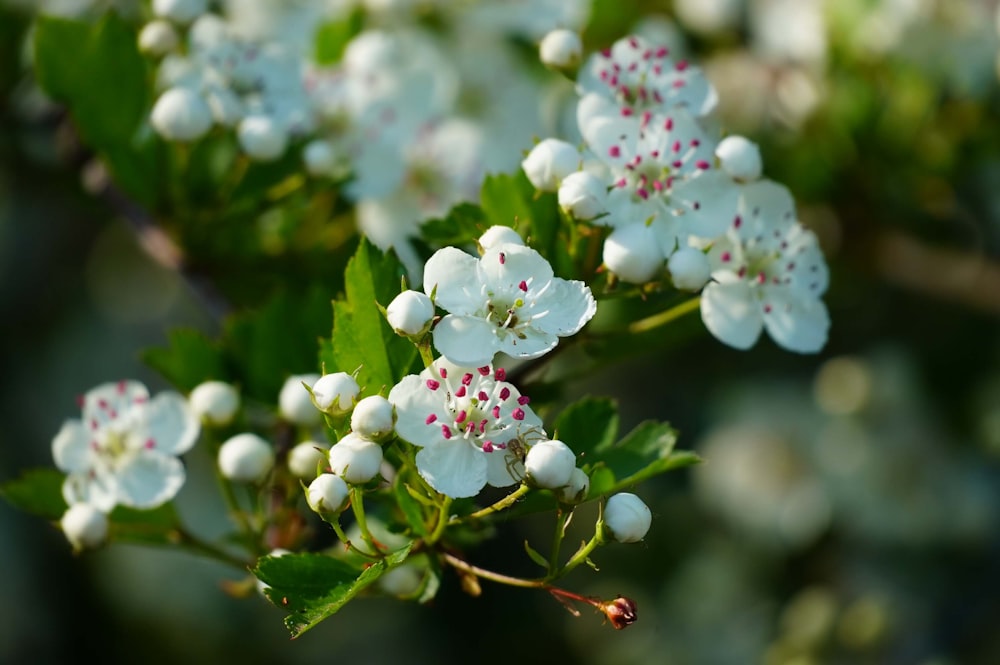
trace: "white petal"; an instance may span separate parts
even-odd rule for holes
[[[673,190],[674,200],[683,204],[685,209],[683,219],[688,233],[702,239],[712,239],[723,234],[734,221],[737,211],[741,189],[731,178],[720,170],[710,170],[686,181],[676,184]]]
[[[739,209],[743,224],[738,232],[742,238],[751,238],[776,228],[787,229],[797,220],[794,199],[787,188],[770,180],[761,180],[743,186]]]
[[[80,420],[71,420],[64,423],[52,443],[53,455],[56,466],[61,470],[70,473],[84,471],[90,467],[90,443],[92,439],[91,434]]]
[[[425,263],[423,279],[424,290],[427,295],[431,295],[436,290],[436,303],[447,311],[458,314],[471,314],[482,305],[477,274],[478,259],[454,247],[445,247],[435,252]]]
[[[150,442],[157,452],[170,455],[179,455],[189,450],[197,440],[200,430],[199,421],[188,405],[187,401],[179,393],[165,392],[159,394],[141,409],[139,418],[129,437],[130,445],[135,448],[148,447]]]
[[[389,392],[388,399],[396,409],[396,419],[395,430],[399,436],[417,446],[433,445],[443,438],[441,434],[440,423],[448,422],[448,414],[445,408],[445,387],[439,387],[435,392],[426,386],[426,376],[409,375],[404,378]],[[435,417],[429,425],[427,419],[432,413]]]
[[[555,334],[544,331],[537,328],[524,326],[518,329],[518,334],[523,335],[523,338],[514,333],[506,334],[499,343],[499,350],[513,358],[535,358],[543,355],[557,346],[558,338]]]
[[[508,451],[504,450],[494,450],[494,452],[484,454],[487,464],[487,484],[496,487],[506,487],[520,481],[524,476],[524,468],[521,461]]]
[[[754,345],[760,335],[763,325],[762,316],[759,305],[754,298],[750,288],[745,282],[732,282],[723,284],[712,282],[707,285],[703,291],[700,305],[702,318],[706,326],[715,337],[727,345],[740,349],[747,349]]]
[[[474,497],[485,485],[487,476],[487,463],[484,453],[476,449],[468,442],[460,438],[454,438],[445,444],[421,449],[416,456],[416,463],[420,473],[434,489],[452,498]]]
[[[533,317],[531,323],[533,328],[560,336],[572,335],[579,331],[596,313],[596,302],[589,287],[582,281],[555,279],[544,297],[544,302],[538,301],[532,309]],[[545,316],[536,320],[533,315],[542,307],[547,308],[549,313]]]
[[[483,319],[467,316],[446,315],[433,329],[433,339],[435,348],[450,361],[458,365],[470,367],[478,367],[490,364],[497,349],[496,326]]]
[[[104,512],[110,512],[117,503],[118,489],[117,479],[109,473],[93,472],[88,471],[69,474],[64,481],[62,488],[62,494],[66,502],[71,505],[78,503],[88,503]]]
[[[770,336],[781,346],[789,350],[801,353],[812,353],[820,351],[826,343],[830,324],[829,314],[824,303],[820,300],[785,289],[768,289],[763,304],[771,306],[771,310],[764,313],[764,323]]]
[[[553,279],[554,274],[548,261],[535,250],[529,247],[516,245],[501,245],[486,251],[479,263],[479,277],[491,293],[501,294],[522,295],[519,285],[523,280],[530,287],[525,297],[530,297],[532,287],[536,290],[542,288]],[[503,254],[503,260],[499,257]]]
[[[149,393],[146,387],[140,382],[124,380],[117,382],[111,382],[102,384],[87,392],[84,397],[83,422],[89,426],[93,421],[102,426],[112,420],[128,416],[133,406],[137,404],[141,404],[148,400]]]
[[[183,465],[178,458],[151,451],[144,451],[133,455],[117,469],[119,503],[126,506],[139,509],[153,508],[173,499],[185,481],[185,471]]]

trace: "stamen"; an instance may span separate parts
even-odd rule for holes
[[[433,413],[430,413],[425,420],[425,424],[429,425],[434,423],[437,419],[437,415]]]
[[[435,391],[440,387],[440,382],[433,379],[429,379],[426,381],[426,385],[430,390]]]
[[[524,410],[520,408],[515,408],[511,414],[511,416],[514,420],[521,421],[525,418],[525,414]]]
[[[527,395],[522,395],[517,398],[517,403],[522,406],[526,405],[530,403],[530,399]]]
[[[448,426],[443,424],[441,427],[442,431],[442,434],[446,440],[452,438],[452,433],[449,427]]]
[[[504,368],[497,368],[495,374],[497,381],[505,381],[506,377],[506,372]]]

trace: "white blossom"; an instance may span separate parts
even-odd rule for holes
[[[306,386],[313,387],[320,378],[318,374],[311,373],[307,374],[289,376],[285,381],[280,391],[278,399],[279,411],[282,417],[292,423],[306,427],[317,426],[322,420],[322,414],[312,402],[310,393]]]
[[[166,20],[153,20],[143,26],[138,37],[138,46],[141,51],[153,56],[162,56],[172,51],[177,47],[179,40],[176,29]]]
[[[104,543],[108,536],[109,522],[107,515],[96,507],[88,503],[75,503],[70,506],[60,519],[60,526],[64,534],[75,550],[94,548]]]
[[[413,290],[405,290],[395,297],[386,308],[386,316],[389,324],[397,334],[414,337],[422,335],[428,330],[435,314],[434,305],[429,296],[421,292]]]
[[[315,478],[308,487],[306,492],[307,502],[311,509],[321,515],[335,515],[341,512],[346,506],[349,495],[349,488],[347,484],[341,477],[331,473],[323,473]]]
[[[384,397],[380,395],[371,395],[360,400],[355,407],[351,416],[351,428],[353,432],[366,439],[373,441],[382,441],[393,431],[394,421],[393,405]]]
[[[188,402],[192,410],[204,424],[217,427],[225,426],[231,423],[240,407],[240,398],[239,393],[233,385],[222,381],[206,381],[193,388],[189,395]]]
[[[557,191],[563,178],[579,170],[582,158],[578,149],[567,142],[551,138],[547,138],[536,144],[521,163],[521,167],[531,183],[540,191]]]
[[[564,503],[574,504],[582,502],[586,498],[590,488],[590,478],[583,470],[577,467],[573,470],[567,483],[558,490],[557,495],[560,501]]]
[[[560,206],[567,214],[576,219],[586,221],[591,220],[607,212],[607,195],[608,187],[602,179],[587,171],[580,171],[570,174],[563,179],[558,190],[558,202]]]
[[[164,92],[157,100],[152,110],[150,120],[155,130],[165,139],[177,141],[193,141],[206,134],[213,124],[212,111],[204,99],[195,91],[187,88],[175,87]]]
[[[618,493],[609,498],[604,508],[603,517],[605,525],[614,539],[620,542],[627,543],[636,542],[642,540],[648,531],[651,524],[651,512],[647,505],[635,494],[627,493]]]
[[[487,250],[502,244],[512,244],[523,245],[525,244],[522,238],[515,229],[507,226],[495,225],[487,229],[479,238],[477,242],[481,254]]]
[[[250,483],[261,482],[274,466],[275,456],[273,448],[266,440],[255,434],[247,432],[235,435],[226,440],[220,447],[218,452],[217,461],[220,471],[224,477],[237,482]]]
[[[527,452],[524,463],[526,478],[533,486],[545,489],[558,489],[568,484],[576,466],[576,458],[574,453],[564,442],[557,440],[543,440],[532,446]]]
[[[327,453],[331,445],[311,440],[301,442],[292,447],[287,456],[287,464],[290,472],[297,477],[308,480],[316,477],[319,470],[326,466]]]
[[[682,247],[672,254],[667,264],[674,286],[679,289],[690,291],[699,291],[710,279],[711,270],[708,259],[703,251],[693,247]]]
[[[570,70],[578,66],[581,60],[583,52],[583,45],[580,37],[576,32],[562,28],[549,31],[541,41],[539,47],[539,60],[548,67]]]
[[[239,124],[237,130],[237,137],[244,152],[254,160],[263,161],[273,161],[284,153],[288,143],[288,133],[274,118],[264,115],[253,115],[244,118]]]
[[[364,484],[371,480],[378,474],[383,458],[383,453],[380,445],[364,438],[355,433],[348,433],[335,444],[331,448],[328,454],[329,466],[332,472],[341,477],[349,484]]]
[[[345,413],[353,408],[355,400],[360,392],[360,387],[354,377],[343,371],[323,375],[312,385],[312,393],[315,404],[321,411],[333,415]]]
[[[638,223],[617,227],[605,240],[602,252],[603,263],[611,272],[627,283],[642,284],[653,280],[662,270],[664,262],[663,254],[653,230],[645,224]]]

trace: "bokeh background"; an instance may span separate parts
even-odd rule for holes
[[[67,663],[95,657],[106,663],[534,662],[806,665],[811,664],[989,665],[1000,661],[1000,109],[998,9],[996,0],[678,0],[671,2],[594,2],[583,35],[588,47],[600,47],[636,28],[683,42],[719,90],[723,125],[760,142],[767,174],[793,190],[804,222],[818,232],[832,272],[830,342],[817,356],[791,355],[765,340],[749,353],[728,349],[702,331],[640,357],[627,357],[572,389],[619,398],[624,430],[649,416],[670,421],[681,431],[679,447],[698,451],[706,463],[647,482],[637,490],[654,510],[653,528],[641,545],[607,547],[595,557],[603,571],[576,570],[566,584],[586,595],[629,595],[637,601],[641,620],[619,633],[592,616],[573,617],[547,595],[486,584],[482,598],[466,597],[453,577],[428,607],[375,598],[358,601],[293,643],[281,623],[282,613],[260,597],[233,599],[219,585],[241,575],[184,554],[121,545],[75,557],[57,528],[0,502],[0,662]],[[187,325],[215,335],[221,324],[203,293],[156,262],[116,212],[87,193],[80,152],[64,116],[36,97],[25,72],[24,53],[32,6],[9,0],[0,4],[0,354],[0,481],[51,462],[50,440],[63,420],[76,414],[74,395],[103,381],[126,376],[166,389],[163,379],[140,361],[142,349],[164,344],[168,329]],[[208,459],[189,453],[190,479],[178,499],[180,512],[206,535],[218,530],[225,514],[212,493]],[[521,542],[551,528],[543,518],[508,527],[473,556],[485,567],[529,574]],[[48,10],[73,13],[95,3],[52,2]]]

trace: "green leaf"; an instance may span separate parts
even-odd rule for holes
[[[172,501],[150,510],[140,510],[117,505],[108,517],[111,523],[111,539],[117,542],[126,542],[159,545],[175,544],[177,540],[177,531],[180,526],[180,522]]]
[[[407,523],[412,529],[414,534],[418,536],[424,536],[428,534],[421,505],[413,497],[410,493],[408,486],[404,481],[402,475],[398,475],[393,488],[397,503],[402,511]]]
[[[529,557],[537,564],[543,568],[548,569],[549,565],[548,561],[538,552],[531,547],[526,538],[524,544],[524,548]]]
[[[402,563],[409,556],[411,544],[372,564],[360,572],[342,561],[319,554],[290,554],[278,557],[270,556],[261,558],[253,572],[262,581],[270,587],[265,590],[265,594],[274,604],[290,612],[284,623],[294,639],[335,613],[388,570]]]
[[[553,430],[556,436],[567,444],[578,456],[583,463],[589,462],[595,451],[602,448],[607,449],[616,439],[619,427],[619,419],[616,401],[607,398],[584,397],[563,410],[556,421]]]
[[[630,487],[656,475],[701,461],[695,454],[685,451],[674,453],[673,449],[678,435],[669,424],[647,421],[640,424],[618,443],[610,445],[602,445],[594,450],[594,454],[589,463],[591,483],[588,499]]]
[[[482,209],[477,205],[469,203],[461,203],[452,208],[446,217],[427,221],[421,225],[420,232],[422,238],[434,247],[453,246],[461,246],[474,243],[489,225]],[[513,222],[509,221],[504,225],[511,226]]]
[[[31,514],[50,520],[58,520],[68,507],[62,495],[62,486],[65,475],[54,468],[43,468],[26,470],[21,476],[0,485],[0,495],[12,505]]]
[[[356,8],[346,17],[339,20],[326,22],[320,25],[316,31],[314,43],[314,57],[317,64],[322,65],[331,65],[339,62],[347,45],[353,37],[360,33],[364,26],[364,13],[360,8]]]
[[[167,348],[152,348],[144,351],[142,360],[162,375],[179,390],[188,392],[200,383],[209,379],[222,380],[229,380],[221,348],[197,329],[173,329],[169,334]]]

